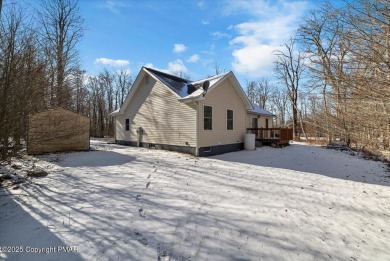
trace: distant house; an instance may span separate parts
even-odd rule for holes
[[[56,108],[54,109],[50,109],[29,115],[28,120],[27,150],[28,154],[38,154],[65,151],[70,151],[89,150],[90,146],[90,138],[89,134],[90,128],[90,120],[89,118],[63,108]]]
[[[115,139],[118,144],[166,149],[189,153],[199,156],[207,156],[243,149],[244,135],[250,127],[272,127],[274,114],[251,104],[236,78],[232,72],[225,73],[197,81],[190,81],[154,69],[143,67],[140,71],[122,107],[111,114],[115,117]]]

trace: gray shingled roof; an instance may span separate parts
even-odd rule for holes
[[[248,112],[261,115],[272,116],[276,116],[270,112],[269,111],[262,108],[258,105],[254,103],[252,103],[252,105],[254,109],[250,110],[248,110]]]
[[[192,83],[188,80],[172,75],[153,69],[144,67],[147,70],[172,90],[176,93],[182,98],[192,93],[197,90],[197,88],[191,84]]]
[[[210,87],[221,79],[221,78],[228,73],[221,74],[197,81],[191,81],[172,75],[150,68],[143,67],[151,73],[168,87],[176,93],[182,98],[190,97],[194,95],[197,96],[203,93],[202,85],[206,80],[210,81]],[[198,89],[199,91],[195,93]]]

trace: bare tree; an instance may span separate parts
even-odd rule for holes
[[[261,108],[267,109],[267,105],[270,97],[271,90],[271,86],[268,80],[269,79],[263,79],[257,82],[258,99],[258,103]]]
[[[347,102],[349,90],[351,86],[346,80],[346,75],[350,67],[350,62],[348,59],[350,47],[350,30],[343,20],[346,14],[344,10],[335,8],[329,3],[325,3],[323,7],[318,11],[314,11],[306,17],[298,32],[298,38],[309,61],[307,67],[309,71],[309,75],[316,88],[320,89],[322,93],[324,103],[325,119],[329,142],[334,135],[338,137],[343,136],[348,140],[349,134],[347,111],[348,109]],[[334,94],[329,97],[329,93]]]
[[[268,105],[268,103],[270,100],[271,89],[272,87],[267,79],[263,79],[258,81],[253,81],[247,82],[246,92],[248,97],[251,102],[257,104],[262,108],[267,109]]]
[[[121,107],[133,83],[133,79],[129,73],[125,70],[120,70],[122,71],[117,72],[116,79],[116,85],[117,87],[115,93],[115,106],[114,108],[115,110]]]
[[[256,82],[252,81],[247,81],[246,93],[251,103],[256,103],[257,101],[257,86]]]
[[[303,62],[303,55],[301,52],[297,52],[294,48],[295,41],[291,39],[289,44],[285,44],[285,50],[284,52],[280,50],[274,51],[277,58],[275,65],[274,71],[277,78],[285,85],[289,99],[291,103],[294,138],[298,137],[298,93],[300,86],[301,80],[301,76],[304,69]]]
[[[113,117],[110,116],[110,113],[121,107],[133,83],[133,79],[128,72],[124,70],[117,72],[112,72],[104,68],[103,71],[97,76],[90,76],[86,82],[85,88],[88,90],[89,104],[89,115],[91,119],[91,135],[95,137],[105,137],[107,136],[112,137],[114,134],[114,124]]]
[[[41,43],[44,49],[49,67],[50,83],[50,97],[52,106],[65,106],[69,104],[70,95],[66,95],[70,87],[65,84],[66,79],[75,67],[77,67],[78,59],[78,50],[76,47],[83,35],[83,19],[80,14],[77,0],[42,0],[39,13],[39,21],[42,28],[42,32]]]
[[[375,150],[382,149],[390,149],[390,90],[389,86],[390,74],[390,2],[382,0],[373,1],[361,0],[348,5],[348,14],[345,20],[352,32],[349,38],[351,45],[351,59],[356,69],[351,72],[351,76],[348,80],[356,87],[351,94],[354,102],[350,102],[355,113],[353,124],[353,138],[358,141],[362,147],[368,147]],[[367,109],[362,111],[362,107]]]
[[[284,126],[286,125],[286,121],[288,110],[287,105],[288,107],[288,100],[289,102],[288,93],[284,90],[282,90],[278,88],[274,88],[272,91],[270,98],[271,100],[271,107],[275,108],[272,110],[277,117],[276,120],[276,124],[279,126]]]
[[[389,87],[390,73],[389,51],[390,47],[390,2],[381,0],[358,0],[356,1],[346,1],[347,5],[337,9],[331,3],[326,3],[318,10],[309,14],[305,19],[298,32],[298,39],[305,53],[310,61],[307,65],[307,72],[311,83],[316,83],[321,96],[310,97],[310,110],[307,116],[317,127],[327,135],[329,140],[336,138],[344,139],[348,144],[352,143],[361,148],[380,149],[390,149],[390,91]]]
[[[45,75],[43,74],[44,66],[35,43],[36,35],[35,31],[31,24],[27,22],[28,15],[24,13],[22,8],[16,4],[11,3],[4,8],[5,14],[1,17],[0,24],[0,137],[1,157],[4,161],[8,156],[8,150],[11,144],[16,145],[20,144],[21,138],[25,138],[27,115],[41,108],[44,103],[42,86],[44,86]]]

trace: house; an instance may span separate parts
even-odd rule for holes
[[[27,147],[27,154],[38,154],[63,151],[70,151],[89,150],[90,146],[90,138],[89,134],[90,128],[90,119],[87,117],[63,108],[57,108],[53,109],[48,109],[28,116]]]
[[[272,128],[273,126],[273,119],[275,115],[268,111],[260,107],[256,104],[252,103],[253,109],[247,111],[248,118],[249,128]]]
[[[274,115],[263,109],[252,105],[236,78],[232,72],[225,73],[197,81],[192,81],[180,78],[154,69],[143,67],[140,71],[130,91],[121,108],[111,113],[115,118],[115,139],[118,144],[147,147],[172,150],[189,153],[198,156],[209,156],[242,149],[247,128],[255,127],[271,127]]]

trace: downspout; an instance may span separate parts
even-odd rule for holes
[[[114,137],[115,143],[117,143],[117,139],[116,136],[117,138],[116,131],[117,129],[116,124],[116,120],[117,120],[116,116],[112,116],[114,117]]]
[[[196,146],[195,150],[196,148],[195,155],[197,157],[199,157],[199,101],[195,102],[194,100],[193,103],[195,105],[196,109]]]

